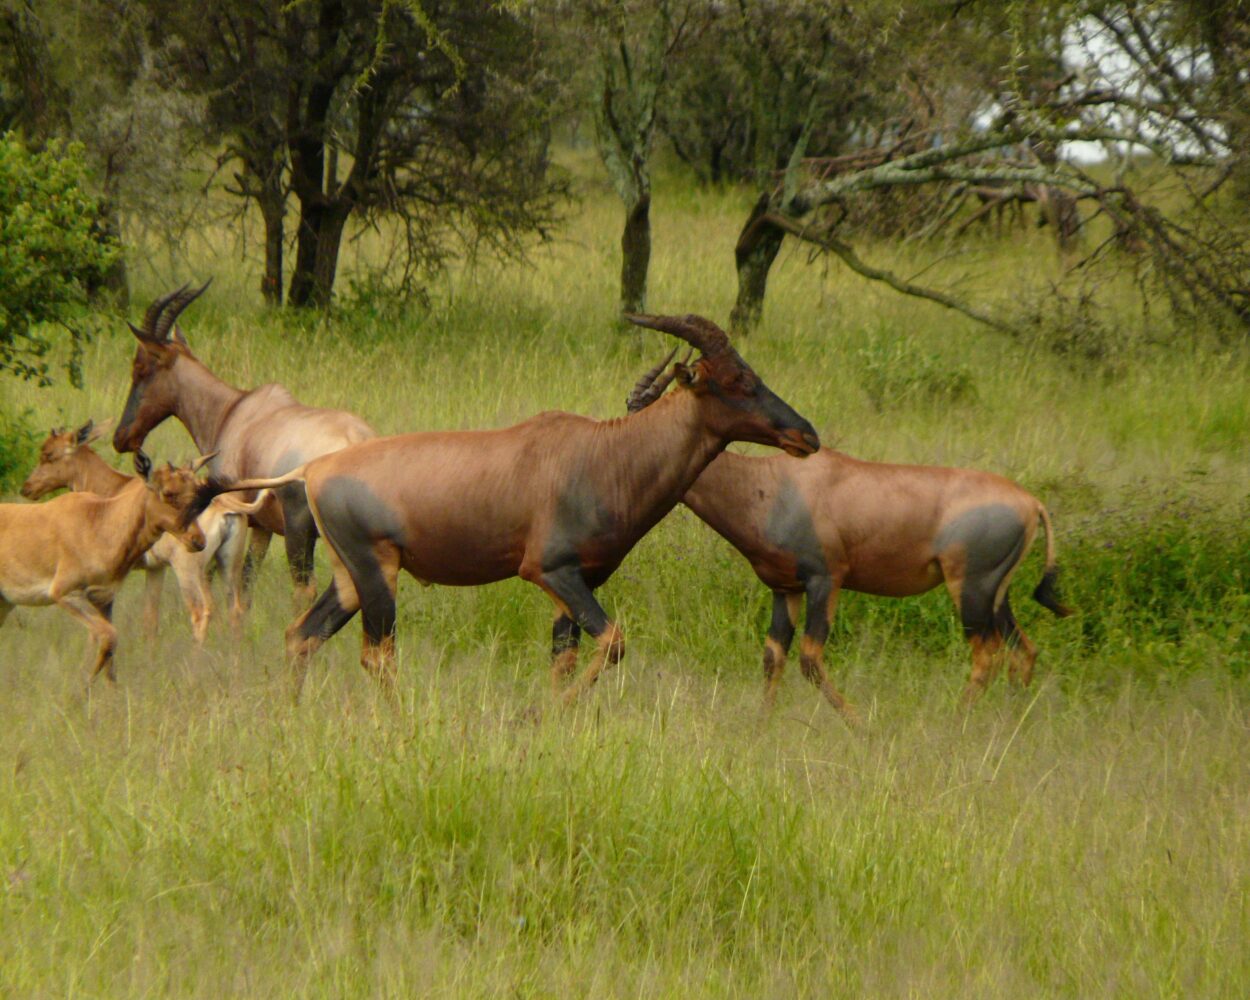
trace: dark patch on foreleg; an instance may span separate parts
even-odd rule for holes
[[[597,648],[591,663],[577,680],[564,691],[562,697],[565,704],[570,704],[593,685],[604,668],[619,662],[624,653],[624,640],[620,629],[610,620],[586,583],[579,566],[573,564],[542,572],[537,581],[562,607],[567,609],[575,624],[595,638]]]
[[[552,652],[551,677],[554,695],[559,695],[569,677],[575,672],[580,644],[581,628],[569,614],[560,609],[556,615],[552,628]]]
[[[798,596],[774,590],[772,616],[765,643],[763,666],[765,678],[765,708],[771,708],[775,702],[776,694],[795,632]]]

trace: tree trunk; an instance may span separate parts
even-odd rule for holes
[[[651,250],[651,236],[649,215],[650,193],[645,193],[631,206],[627,206],[626,218],[622,236],[621,309],[622,313],[643,313],[646,309],[647,280]]]
[[[341,201],[328,205],[303,206],[297,238],[297,255],[288,293],[288,304],[293,307],[310,307],[324,308],[330,304],[337,271],[337,262],[345,225],[350,213],[350,206]]]
[[[282,305],[282,297],[284,238],[284,217],[285,199],[280,189],[275,190],[267,184],[262,190],[258,200],[263,220],[265,235],[265,261],[261,287],[262,295],[267,305],[278,306]]]
[[[107,291],[118,308],[124,309],[129,306],[129,292],[128,273],[124,251],[116,256],[99,283],[87,289],[89,298],[95,299],[100,291]],[[115,203],[110,197],[101,198],[99,214],[95,223],[101,233],[115,241],[119,247],[123,246],[120,216]]]
[[[744,226],[735,250],[735,259],[738,278],[737,299],[730,318],[731,331],[743,335],[748,334],[756,328],[761,318],[769,272],[782,244],[785,233],[770,222],[763,219],[770,209],[770,198],[765,194],[757,202]]]
[[[308,204],[302,200],[296,238],[296,258],[290,281],[286,303],[291,307],[300,308],[310,305],[313,282],[313,276],[317,253],[318,238],[324,212],[320,206]]]

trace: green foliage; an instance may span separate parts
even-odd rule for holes
[[[855,354],[859,383],[878,412],[919,403],[928,404],[957,404],[974,402],[978,396],[972,371],[968,366],[949,362],[938,353],[922,347],[915,340],[883,333],[875,336]]]
[[[65,367],[72,384],[81,385],[82,328],[70,323],[80,317],[87,287],[101,280],[119,250],[115,243],[98,229],[99,203],[87,190],[87,177],[81,146],[52,144],[42,152],[30,152],[14,134],[0,136],[0,369],[45,384],[51,383],[47,355],[53,344],[45,325],[52,324],[63,326],[69,335],[70,355]]]
[[[0,496],[14,493],[33,466],[39,435],[33,424],[31,411],[14,412],[6,408],[0,408]]]

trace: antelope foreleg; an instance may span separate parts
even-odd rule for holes
[[[581,629],[566,610],[558,609],[552,628],[552,653],[551,676],[553,696],[558,697],[562,692],[566,682],[576,669],[580,641]]]
[[[536,581],[556,602],[559,607],[567,608],[572,621],[596,640],[596,650],[591,662],[582,674],[559,696],[566,705],[572,704],[594,684],[605,667],[618,663],[623,656],[624,644],[622,631],[608,617],[585,582],[579,566],[571,565],[542,573]]]
[[[764,707],[767,711],[774,706],[778,687],[782,677],[786,660],[791,646],[796,627],[801,596],[797,594],[786,594],[776,590],[773,594],[773,606],[772,617],[765,643],[763,662],[765,681]]]

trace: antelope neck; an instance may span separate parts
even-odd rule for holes
[[[197,359],[184,353],[172,367],[176,383],[173,413],[185,426],[202,454],[216,449],[221,430],[229,414],[246,393],[221,380]]]

